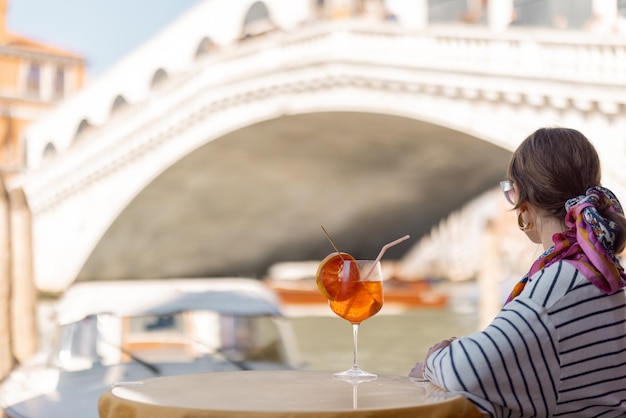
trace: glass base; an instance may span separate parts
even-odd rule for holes
[[[353,367],[345,371],[333,374],[334,378],[344,380],[373,380],[377,378],[377,375],[372,373],[366,372],[357,367]]]

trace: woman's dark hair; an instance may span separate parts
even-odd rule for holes
[[[553,128],[540,128],[524,140],[512,155],[507,172],[507,178],[518,186],[519,197],[516,209],[525,201],[564,221],[566,215],[565,202],[571,198],[586,194],[588,188],[601,185],[601,170],[599,157],[593,145],[582,133],[574,129],[555,127]],[[610,203],[604,202],[596,208],[602,216],[616,222],[620,228],[616,239],[614,251],[619,254],[626,246],[626,217],[606,211]]]

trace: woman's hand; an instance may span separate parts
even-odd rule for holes
[[[429,348],[426,354],[423,362],[417,362],[413,368],[409,373],[409,377],[414,377],[420,379],[424,379],[424,375],[426,366],[426,362],[429,357],[435,352],[440,349],[449,346],[457,337],[452,337],[442,341],[434,345]]]
[[[409,377],[415,378],[419,380],[424,380],[423,371],[423,362],[417,362],[414,367],[413,367],[409,373]]]
[[[456,339],[458,339],[456,337],[452,337],[450,338],[442,341],[430,347],[425,357],[424,363],[425,363],[429,356],[436,351],[440,349],[448,346]]]

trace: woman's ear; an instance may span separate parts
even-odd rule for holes
[[[518,208],[518,210],[522,213],[528,211],[528,203],[526,202],[522,202]]]

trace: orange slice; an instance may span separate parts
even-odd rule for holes
[[[344,263],[347,261],[355,261],[354,257],[346,253],[340,253],[334,252],[325,257],[320,264],[316,274],[316,280],[318,287],[323,295],[328,299],[332,301],[338,301],[345,300],[353,296],[358,290],[359,273],[357,269],[351,269],[349,275],[344,270]]]

